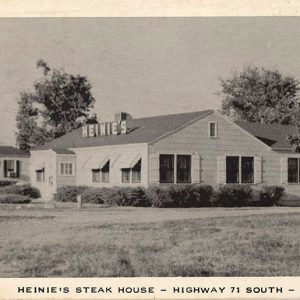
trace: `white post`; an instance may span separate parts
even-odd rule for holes
[[[78,208],[82,208],[82,199],[80,194],[78,194],[77,197],[77,206]]]

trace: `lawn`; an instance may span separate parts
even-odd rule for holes
[[[294,276],[300,276],[300,208],[277,207],[263,208],[240,208],[156,209],[152,208],[110,207],[87,207],[80,210],[73,206],[53,209],[31,208],[16,210],[14,205],[0,205],[0,277],[104,277],[127,276]]]

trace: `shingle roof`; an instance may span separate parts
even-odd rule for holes
[[[28,156],[30,155],[26,152],[19,149],[15,147],[9,146],[0,146],[0,156]]]
[[[268,124],[258,123],[253,123],[241,121],[236,121],[235,123],[262,141],[269,146],[274,149],[283,149],[292,150],[293,148],[289,142],[287,138],[289,134],[297,134],[297,127],[293,125]]]
[[[55,153],[60,154],[76,154],[74,152],[68,149],[59,149],[55,148],[57,149],[52,149]]]
[[[84,138],[82,135],[82,128],[75,129],[71,132],[52,141],[40,147],[32,150],[60,149],[101,146],[115,145],[139,143],[149,143],[165,135],[189,124],[194,121],[212,113],[213,113],[213,110],[204,110],[206,111],[201,111],[169,115],[133,119],[127,121],[127,134],[114,135],[89,138]]]

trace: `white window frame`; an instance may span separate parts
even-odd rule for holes
[[[286,164],[287,162],[287,184],[292,185],[299,185],[300,181],[300,157],[298,156],[288,156],[287,159]],[[298,163],[297,161],[298,171],[298,181],[296,182],[289,182],[289,166],[288,161],[290,158],[293,159],[297,159]]]
[[[208,137],[212,139],[214,139],[218,138],[218,126],[217,122],[209,122],[208,125]],[[213,136],[211,136],[210,132],[210,128],[211,124],[215,124],[215,135]]]
[[[225,158],[225,163],[226,167],[225,174],[225,178],[226,184],[240,184],[244,185],[251,184],[255,184],[255,156],[253,155],[237,155],[231,154],[233,155],[226,155]],[[239,159],[239,178],[238,182],[234,183],[227,183],[227,157],[238,157]],[[245,183],[247,182],[242,182],[242,158],[244,157],[252,157],[253,159],[253,182]]]
[[[39,170],[34,171],[36,172],[36,182],[45,182],[45,170],[43,169]],[[41,174],[42,178],[41,176],[41,180],[38,180],[38,174]]]
[[[60,162],[59,165],[59,175],[62,176],[66,176],[70,177],[71,176],[75,176],[75,172],[74,163],[72,162]],[[72,167],[72,172],[70,175],[69,170],[69,165],[73,166]],[[66,165],[68,165],[68,174],[66,174]],[[62,163],[64,166],[64,172],[62,172]]]

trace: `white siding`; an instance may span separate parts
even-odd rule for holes
[[[201,157],[201,183],[215,185],[220,181],[223,183],[224,177],[218,179],[218,157],[227,156],[255,156],[261,158],[261,175],[257,169],[256,178],[257,184],[261,184],[276,185],[281,184],[280,167],[281,166],[280,159],[282,155],[272,150],[242,129],[221,117],[216,114],[212,114],[164,138],[149,146],[149,153],[152,154],[175,153],[173,154],[198,153]],[[207,132],[208,122],[216,122],[218,125],[218,138],[209,138]],[[256,167],[259,162],[256,158]],[[260,176],[261,180],[258,179]]]

